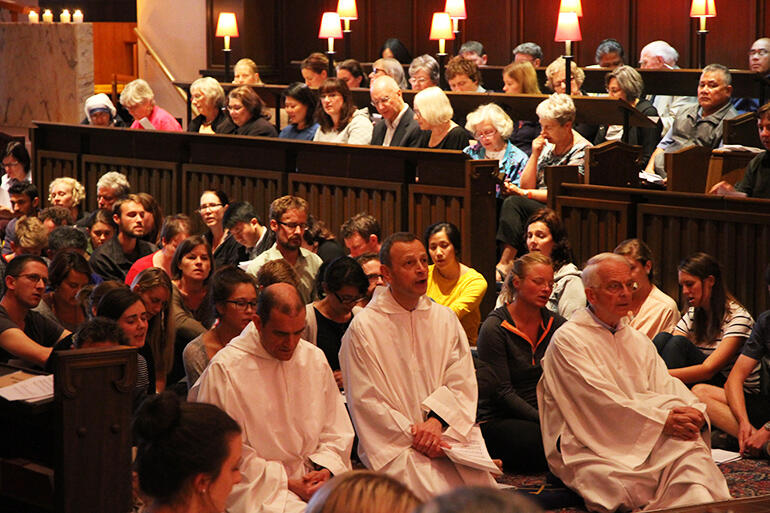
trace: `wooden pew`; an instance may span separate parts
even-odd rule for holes
[[[749,163],[757,154],[749,151],[732,151],[716,149],[712,151],[709,161],[705,188],[704,192],[708,193],[714,185],[721,181],[725,181],[734,185],[742,179]]]
[[[641,160],[641,146],[630,145],[620,141],[607,141],[593,147],[585,148],[585,183],[600,185],[624,187],[639,187],[640,183],[638,172]]]
[[[131,466],[131,413],[136,373],[136,348],[119,347],[64,351],[54,353],[54,398],[37,404],[10,402],[0,399],[0,415],[3,435],[19,444],[12,456],[2,455],[2,477],[0,481],[0,494],[34,507],[59,513],[78,513],[86,511],[98,511],[104,513],[126,513],[132,507]],[[49,481],[52,469],[53,491]],[[20,444],[25,438],[30,444]]]
[[[738,145],[761,148],[763,147],[758,133],[756,113],[750,112],[741,115],[731,119],[725,119],[723,122],[723,139],[725,145]]]
[[[664,157],[664,166],[667,177],[667,191],[683,192],[704,193],[707,181],[709,160],[712,152],[711,148],[692,145],[673,152],[665,152]]]

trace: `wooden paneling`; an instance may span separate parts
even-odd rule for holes
[[[70,153],[54,151],[38,151],[36,154],[36,162],[33,168],[33,183],[38,184],[45,184],[46,190],[40,189],[40,196],[44,198],[43,203],[47,203],[47,186],[53,179],[61,177],[73,177],[82,182],[82,176],[80,168],[78,164],[78,155],[74,153]]]
[[[629,237],[628,228],[629,211],[632,205],[628,202],[596,200],[585,200],[578,198],[560,198],[558,204],[558,211],[569,236],[576,264],[581,267],[588,258],[602,251],[611,251],[622,241]]]
[[[134,67],[134,53],[133,48],[138,40],[133,29],[137,26],[135,22],[112,23],[102,22],[93,24],[94,78],[94,84],[111,84],[113,74],[128,75],[134,75],[139,72]]]

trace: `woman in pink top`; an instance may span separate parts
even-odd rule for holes
[[[154,94],[148,83],[142,79],[138,79],[126,84],[120,96],[120,102],[128,111],[134,119],[130,128],[135,129],[151,128],[146,125],[148,121],[155,130],[177,131],[182,131],[182,128],[178,121],[169,113],[155,104],[154,98]]]

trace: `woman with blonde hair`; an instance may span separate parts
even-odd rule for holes
[[[141,297],[146,309],[148,328],[146,338],[146,344],[138,351],[147,359],[150,385],[150,391],[162,392],[165,388],[168,374],[172,371],[174,359],[174,347],[173,343],[175,334],[174,320],[170,312],[172,285],[169,277],[163,270],[156,267],[152,267],[144,270],[138,274],[131,284],[131,289]]]
[[[537,82],[537,77],[535,69],[531,62],[512,62],[503,69],[504,92],[511,95],[520,94],[542,94]],[[522,120],[518,121],[514,121],[514,130],[510,137],[511,142],[529,156],[532,149],[532,141],[540,134],[540,126],[537,121],[527,120]]]
[[[435,149],[447,149],[462,150],[468,146],[471,137],[467,131],[452,120],[454,112],[447,95],[438,87],[433,86],[421,90],[414,96],[414,108],[415,118],[419,125],[422,132],[420,143],[420,147]]]
[[[335,476],[318,489],[309,502],[305,513],[410,513],[421,504],[420,500],[403,484],[387,475],[366,470],[357,470]]]
[[[50,205],[68,208],[71,212],[72,218],[76,220],[80,218],[80,203],[85,200],[86,194],[85,187],[75,179],[70,177],[60,177],[51,181],[49,185],[49,193],[48,200]]]

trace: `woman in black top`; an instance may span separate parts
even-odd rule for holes
[[[194,81],[190,87],[191,102],[199,113],[188,125],[188,132],[232,134],[236,128],[225,109],[225,94],[220,84],[213,77],[203,77]]]
[[[306,327],[303,337],[323,350],[332,369],[339,388],[342,389],[342,377],[338,355],[342,338],[353,317],[353,308],[366,294],[369,284],[367,277],[360,265],[352,258],[346,256],[338,258],[319,270],[319,292],[324,298],[306,306]]]
[[[420,147],[432,149],[445,149],[462,150],[469,144],[470,136],[467,130],[451,120],[454,113],[450,101],[444,92],[439,87],[429,87],[418,92],[414,99],[414,107],[415,117],[422,131],[422,136],[420,140]]]
[[[269,123],[270,114],[265,109],[265,103],[250,86],[241,86],[229,92],[228,99],[228,111],[232,120],[236,127],[234,134],[239,135],[273,137],[277,137],[278,133],[273,125]]]
[[[540,363],[553,333],[566,321],[559,315],[549,311],[546,306],[553,288],[553,268],[549,257],[534,251],[516,260],[507,278],[508,283],[515,292],[514,300],[490,313],[482,325],[477,343],[479,363],[479,397],[478,420],[491,457],[502,459],[505,471],[538,471],[547,468],[540,431],[536,387],[542,372]]]

